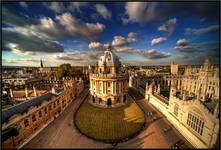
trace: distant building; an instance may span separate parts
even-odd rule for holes
[[[50,72],[54,71],[52,67],[44,67],[42,59],[41,58],[40,64],[40,68],[39,69],[40,73],[44,75]]]
[[[174,62],[172,63],[171,64],[171,74],[176,75],[178,74],[178,64],[175,64]]]
[[[53,87],[51,91],[44,94],[23,102],[19,104],[9,108],[2,110],[1,114],[2,114],[1,120],[2,120],[1,140],[3,149],[10,148],[17,148],[27,141],[27,139],[37,132],[42,129],[42,127],[46,126],[65,110],[68,105],[82,92],[83,88],[83,81],[65,80],[63,86],[63,88]]]
[[[127,100],[128,82],[128,77],[126,73],[121,72],[120,68],[121,64],[117,56],[112,52],[110,47],[104,52],[104,56],[101,56],[98,61],[97,67],[90,73],[90,90],[91,98],[90,103],[91,103],[97,106],[108,107],[115,107],[120,106],[126,104]]]

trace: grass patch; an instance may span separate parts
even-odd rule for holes
[[[106,142],[110,142],[109,143],[118,141],[128,137],[131,137],[141,129],[145,121],[144,114],[137,104],[134,102],[130,101],[127,105],[121,107],[115,108],[101,108],[95,107],[88,103],[86,103],[82,104],[76,115],[75,120],[76,125],[79,130],[84,134],[94,139],[99,140]]]

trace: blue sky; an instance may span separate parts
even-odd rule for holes
[[[72,65],[82,65],[95,64],[97,59],[103,52],[107,44],[112,45],[114,51],[120,58],[123,64],[136,65],[158,65],[169,64],[173,61],[180,64],[201,64],[203,59],[207,56],[212,56],[214,64],[219,62],[219,3],[215,2],[119,2],[105,2],[101,3],[89,2],[4,2],[2,5],[2,55],[3,65],[18,66],[39,66],[41,58],[46,66],[56,66],[66,62]]]

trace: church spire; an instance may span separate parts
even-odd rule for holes
[[[40,65],[42,69],[43,67],[43,63],[41,58],[41,62]]]

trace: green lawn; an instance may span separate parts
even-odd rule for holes
[[[127,105],[117,108],[101,108],[95,107],[88,103],[86,103],[82,104],[76,115],[75,122],[78,129],[84,134],[94,139],[101,140],[105,142],[113,142],[118,141],[125,138],[133,135],[141,129],[143,125],[145,120],[144,115],[142,111],[137,104],[131,101]]]

